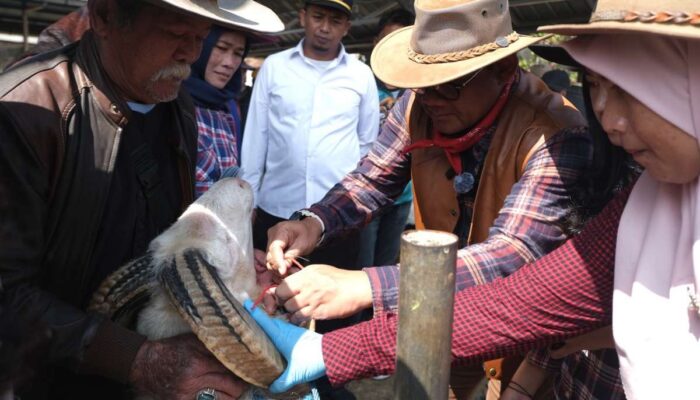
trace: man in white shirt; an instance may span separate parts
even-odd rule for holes
[[[301,26],[305,28],[305,37],[296,47],[268,57],[258,74],[251,99],[241,153],[243,174],[254,190],[257,208],[254,232],[256,249],[267,249],[267,230],[280,221],[304,217],[291,215],[297,210],[303,209],[318,201],[347,173],[354,169],[359,161],[368,151],[377,136],[379,123],[378,93],[373,75],[369,67],[346,53],[341,41],[350,28],[352,0],[308,0],[299,14]],[[355,233],[322,247],[310,256],[311,262],[329,264],[351,269],[356,267],[359,234]]]

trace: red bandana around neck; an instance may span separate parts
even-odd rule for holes
[[[409,145],[404,148],[403,153],[408,153],[416,149],[435,147],[436,146],[443,149],[453,169],[458,175],[462,173],[462,164],[459,154],[470,148],[480,140],[481,140],[500,114],[509,98],[512,85],[514,84],[517,73],[517,70],[506,84],[499,95],[496,102],[492,108],[482,119],[477,125],[465,134],[455,138],[445,136],[434,128],[433,132],[432,139],[423,139]]]

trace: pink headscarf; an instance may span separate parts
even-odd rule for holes
[[[613,331],[619,357],[622,379],[628,399],[700,399],[700,315],[689,310],[689,293],[696,294],[700,287],[700,186],[697,180],[683,185],[658,182],[645,172],[634,187],[621,219],[617,242],[613,304]],[[563,46],[581,64],[607,78],[661,116],[695,138],[700,138],[700,40],[688,40],[642,34],[585,35],[567,43]]]

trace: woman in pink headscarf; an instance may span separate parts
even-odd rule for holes
[[[700,317],[687,309],[695,295],[700,274],[700,241],[700,209],[698,177],[700,170],[700,151],[697,144],[700,131],[700,41],[639,33],[627,33],[618,35],[584,35],[563,45],[572,59],[585,66],[593,113],[613,144],[623,147],[645,170],[633,188],[619,224],[616,249],[613,306],[613,330],[607,330],[610,341],[598,331],[595,341],[581,339],[572,341],[577,344],[554,352],[557,356],[582,346],[586,348],[616,347],[626,394],[631,398],[687,398],[673,395],[672,385],[660,385],[660,366],[668,366],[674,380],[685,371],[696,371],[692,361],[684,367],[683,360],[698,360],[690,354],[700,355]],[[513,392],[532,393],[533,389],[519,380],[529,366],[524,362],[514,380]],[[580,354],[567,360],[568,365],[563,371],[570,374],[587,361]],[[587,386],[588,393],[597,390],[591,380],[598,379],[591,367],[579,384]],[[524,398],[510,393],[506,399]],[[577,391],[575,383],[567,389]]]
[[[586,68],[592,111],[613,144],[623,147],[645,170],[632,189],[623,192],[575,238],[547,256],[504,279],[462,291],[456,295],[452,352],[456,363],[472,363],[491,358],[515,354],[570,338],[610,324],[619,359],[621,375],[627,399],[700,399],[700,314],[697,296],[700,285],[700,145],[700,11],[696,1],[600,0],[589,24],[550,26],[545,31],[580,35],[564,45],[570,56]],[[326,374],[334,385],[353,379],[394,372],[397,314],[378,314],[372,321],[321,336],[265,317],[257,308],[252,313],[289,360],[287,371],[273,385],[279,389]],[[575,338],[571,341],[586,348],[591,342]]]

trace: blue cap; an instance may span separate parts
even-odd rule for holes
[[[336,9],[342,11],[350,16],[352,12],[353,0],[306,0],[306,4],[311,4]]]

